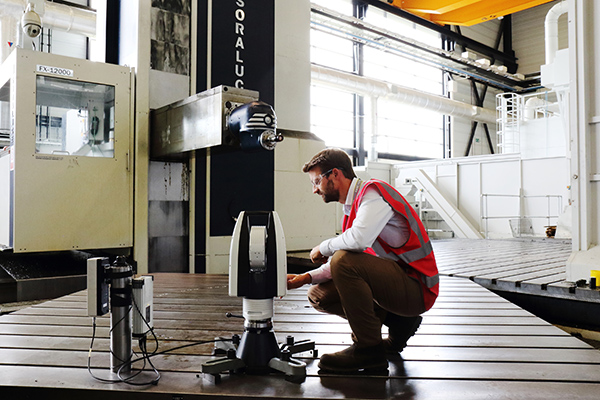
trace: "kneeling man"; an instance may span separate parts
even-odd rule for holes
[[[439,292],[437,267],[429,238],[418,215],[401,194],[388,184],[376,179],[364,181],[356,177],[349,156],[341,149],[325,149],[314,156],[302,169],[310,177],[314,193],[320,195],[325,202],[340,202],[344,206],[343,234],[324,241],[312,249],[310,256],[313,263],[325,264],[305,274],[288,275],[288,290],[313,283],[308,292],[309,302],[319,311],[335,314],[347,319],[352,330],[353,345],[339,352],[322,355],[319,364],[320,369],[335,372],[388,369],[387,355],[397,353],[405,347],[407,340],[417,331],[422,319],[421,314],[432,307]],[[389,327],[389,337],[382,340],[381,331],[382,324]]]

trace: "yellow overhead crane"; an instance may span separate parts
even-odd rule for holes
[[[492,19],[497,18],[553,1],[554,0],[392,0],[386,1],[396,7],[441,25],[454,25],[469,26]]]

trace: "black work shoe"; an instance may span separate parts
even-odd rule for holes
[[[322,355],[318,366],[321,370],[342,373],[348,373],[362,371],[387,370],[388,364],[382,343],[376,346],[359,348],[354,343],[353,345],[341,351],[335,353]]]
[[[402,351],[406,346],[408,341],[417,331],[422,321],[422,316],[412,317],[403,317],[396,315],[390,314],[390,318],[386,318],[385,324],[388,326],[389,330],[388,338],[382,341],[383,346],[387,354],[396,354]]]

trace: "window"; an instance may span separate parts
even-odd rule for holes
[[[312,132],[325,140],[328,146],[347,148],[354,148],[354,116],[353,109],[354,95],[348,92],[338,91],[322,86],[313,86],[311,90],[311,118]]]
[[[56,154],[114,158],[114,122],[115,90],[114,86],[84,82],[38,75],[36,79],[36,153],[47,154]]]
[[[324,140],[327,146],[343,148],[359,152],[360,143],[364,143],[364,150],[372,156],[377,153],[380,159],[443,158],[443,117],[440,113],[368,93],[360,93],[329,87],[325,84],[313,81],[311,88],[311,131]],[[342,31],[336,23],[326,27],[321,14],[317,23],[313,22],[311,32],[311,63],[351,73],[357,73],[359,64],[363,76],[374,81],[385,82],[438,95],[443,93],[442,72],[437,68],[424,63],[385,44],[384,40],[376,42],[355,32]],[[441,40],[438,33],[416,25],[401,18],[370,6],[363,21],[382,29],[432,46],[441,46]],[[323,7],[348,16],[352,16],[352,4],[350,0],[322,0],[314,2]]]

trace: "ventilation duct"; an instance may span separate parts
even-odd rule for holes
[[[568,12],[568,1],[561,1],[561,2],[552,7],[547,13],[545,21],[545,46],[546,64],[548,65],[553,63],[559,46],[558,21],[560,16]]]
[[[5,16],[9,15],[18,18],[20,18],[29,2],[36,4],[35,11],[42,17],[43,28],[53,28],[84,35],[93,38],[96,34],[96,12],[85,9],[48,1],[38,1],[34,2],[23,0],[2,0],[2,6],[0,9],[0,16]]]
[[[496,112],[444,97],[389,83],[320,66],[312,65],[311,74],[313,80],[342,90],[369,96],[389,98],[404,104],[425,108],[432,111],[437,111],[442,114],[469,119],[488,124],[496,124]]]

